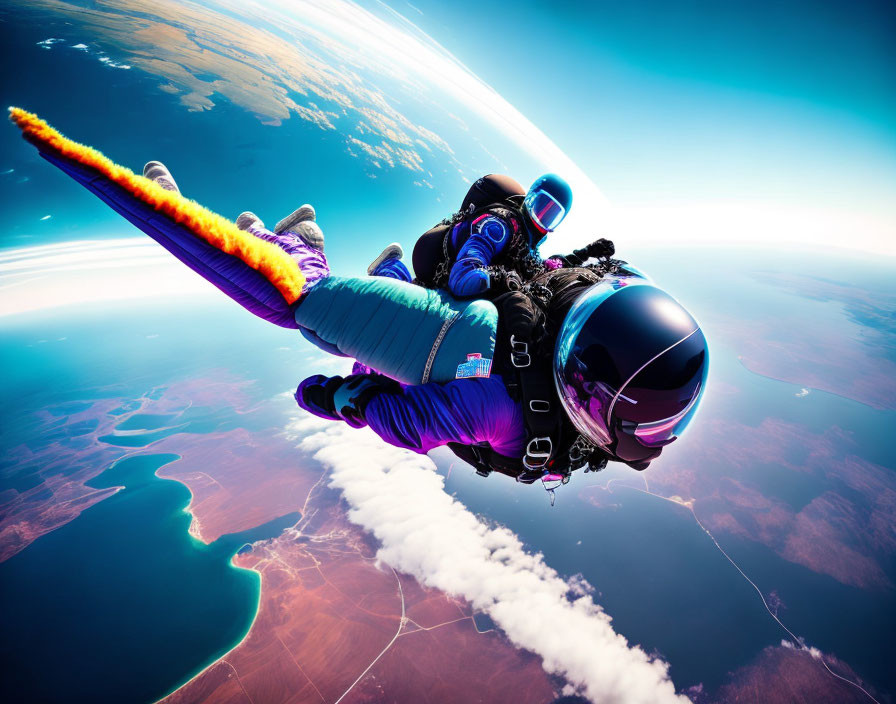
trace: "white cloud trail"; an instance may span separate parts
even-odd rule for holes
[[[488,614],[515,645],[541,655],[546,672],[563,676],[576,692],[596,702],[655,703],[688,701],[675,693],[665,662],[651,657],[613,630],[610,617],[593,600],[580,579],[566,580],[544,562],[543,555],[528,553],[517,536],[507,528],[488,526],[460,502],[444,491],[444,481],[429,458],[387,445],[369,430],[355,430],[304,414],[289,427],[301,440],[300,447],[332,470],[330,485],[340,490],[350,506],[349,519],[372,533],[382,543],[377,557],[395,569],[414,576],[424,584],[467,599],[475,608]]]

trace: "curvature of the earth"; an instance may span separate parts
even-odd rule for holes
[[[631,650],[604,643],[610,627],[584,604],[601,604],[618,633],[668,664],[674,688],[697,701],[871,701],[821,667],[860,682],[880,700],[891,696],[896,559],[894,455],[891,448],[896,338],[891,263],[783,253],[775,260],[736,252],[639,252],[631,242],[620,251],[686,303],[708,331],[714,357],[710,393],[690,433],[644,475],[617,468],[573,479],[551,510],[541,489],[479,478],[447,455],[436,453],[436,470],[361,433],[299,417],[289,394],[305,375],[341,369],[286,331],[267,328],[194,279],[142,238],[83,243],[96,237],[132,238],[132,231],[35,157],[11,129],[5,132],[0,197],[8,217],[0,293],[4,381],[0,522],[4,625],[3,656],[19,673],[2,684],[11,696],[84,701],[153,700],[210,667],[170,696],[172,701],[390,701],[551,701],[567,693],[658,701],[672,690],[636,668]],[[151,157],[169,162],[184,191],[229,216],[250,207],[271,222],[306,199],[317,205],[335,269],[360,273],[384,243],[397,239],[409,247],[418,233],[452,210],[469,180],[486,171],[510,171],[525,181],[545,169],[569,165],[546,141],[517,142],[532,129],[516,114],[477,111],[464,96],[483,87],[471,79],[459,89],[440,79],[448,68],[394,42],[418,35],[393,16],[369,17],[354,6],[309,4],[269,13],[266,23],[247,23],[244,4],[96,3],[87,8],[52,1],[4,8],[4,50],[20,59],[22,74],[4,88],[4,99],[43,114],[66,133],[136,167]],[[495,583],[509,576],[471,549],[455,562],[451,544],[471,533],[507,550],[506,562],[547,597],[537,608]],[[753,582],[786,626],[816,650],[798,650],[697,520]],[[121,459],[153,461],[192,494],[133,471]],[[365,43],[372,28],[397,27],[391,55]],[[530,559],[490,522],[504,525],[545,562]],[[440,479],[462,504],[445,510]],[[571,224],[565,238],[581,241],[594,233]],[[160,547],[130,554],[134,544]],[[133,612],[142,617],[116,631]]]

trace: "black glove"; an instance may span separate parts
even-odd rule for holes
[[[329,377],[317,375],[304,380],[299,386],[295,394],[296,400],[301,407],[317,416],[335,420],[342,419],[354,427],[361,427],[366,424],[363,416],[367,403],[379,393],[400,390],[398,382],[379,374],[356,374],[344,378],[340,376]]]
[[[360,427],[365,426],[364,411],[368,403],[376,396],[383,392],[400,390],[400,385],[391,378],[376,373],[372,374],[356,374],[346,377],[334,392],[332,401],[335,412],[353,427]]]
[[[585,247],[580,249],[574,250],[573,254],[583,262],[591,258],[595,258],[599,259],[612,257],[615,253],[615,246],[613,242],[605,238],[599,238]]]
[[[605,238],[600,238],[582,248],[574,250],[570,255],[555,255],[551,257],[561,260],[565,266],[570,267],[582,266],[588,260],[592,258],[601,259],[608,259],[615,254],[615,246],[613,242]]]

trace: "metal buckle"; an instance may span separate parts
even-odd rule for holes
[[[529,407],[532,412],[541,413],[549,412],[551,410],[550,401],[534,399],[529,402]]]
[[[550,495],[550,505],[553,507],[555,503],[555,490],[568,483],[569,479],[569,475],[567,474],[562,475],[552,474],[546,469],[545,472],[541,479],[543,487]]]
[[[570,460],[574,463],[586,458],[588,456],[594,451],[595,447],[590,443],[581,435],[579,435],[571,446],[569,452]]]
[[[548,437],[537,437],[530,440],[526,447],[526,452],[523,458],[523,464],[527,469],[534,470],[541,469],[546,465],[552,454],[553,449],[552,440]],[[540,443],[546,443],[546,450],[539,447]],[[530,462],[530,458],[535,461]]]
[[[514,335],[511,335],[510,339],[511,351],[510,355],[512,365],[517,368],[525,368],[531,366],[531,357],[528,352],[528,343],[521,341],[516,341]]]
[[[551,300],[553,293],[549,287],[539,282],[533,282],[530,286],[530,292],[536,297],[546,304]],[[536,257],[533,257],[536,263],[540,264],[540,258]]]

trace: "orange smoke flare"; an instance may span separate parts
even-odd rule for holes
[[[224,252],[237,257],[247,265],[265,276],[291,305],[301,294],[305,279],[294,260],[278,246],[238,229],[234,223],[176,192],[166,190],[157,184],[112,161],[97,150],[70,140],[34,114],[12,106],[9,110],[10,118],[22,131],[28,140],[48,147],[60,155],[93,169],[169,218],[188,229],[196,236]]]

